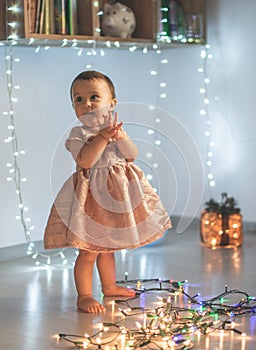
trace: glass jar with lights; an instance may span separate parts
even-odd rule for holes
[[[222,247],[227,248],[237,247],[242,245],[243,241],[242,219],[242,215],[240,213],[240,208],[237,208],[235,200],[231,197],[229,198],[226,193],[222,193],[222,198],[221,202],[217,202],[213,199],[209,200],[206,204],[206,208],[202,211],[200,221],[200,235],[201,241],[204,245],[213,249]]]

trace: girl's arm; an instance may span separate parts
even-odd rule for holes
[[[114,125],[112,124],[100,130],[99,134],[96,136],[94,138],[91,142],[83,144],[77,155],[76,160],[77,164],[81,167],[87,169],[92,167],[99,159],[105,149],[111,138],[116,137],[114,136],[118,133],[122,126],[122,122]]]
[[[118,120],[118,115],[116,111],[114,117],[113,125],[116,125],[120,126],[121,125],[117,130],[115,135],[114,138],[117,144],[119,150],[128,162],[129,161],[134,161],[138,155],[138,151],[137,147],[122,128],[122,123],[117,124]]]
[[[104,135],[101,134],[97,134],[91,142],[83,144],[83,145],[77,155],[76,160],[77,164],[82,168],[87,169],[91,168],[98,160],[99,159],[108,143],[108,139],[102,136]]]
[[[136,145],[134,143],[129,137],[126,132],[122,129],[120,129],[115,136],[117,146],[122,154],[125,158],[126,160],[131,162],[135,160],[138,154],[138,150]]]

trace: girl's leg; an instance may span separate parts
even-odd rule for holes
[[[100,253],[97,258],[97,266],[99,273],[102,285],[102,291],[104,295],[104,296],[108,297],[113,296],[127,296],[131,297],[135,296],[135,291],[132,290],[125,287],[119,286],[116,283],[116,271],[115,258],[114,253],[110,252],[112,253]]]
[[[80,250],[75,264],[74,271],[75,282],[78,294],[77,303],[78,308],[83,311],[89,313],[97,313],[105,311],[104,306],[99,303],[94,299],[92,297],[92,287],[93,269],[95,261],[99,253],[84,250]]]

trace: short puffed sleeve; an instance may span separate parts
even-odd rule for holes
[[[69,136],[67,139],[65,143],[65,147],[70,151],[74,159],[76,160],[78,154],[83,145],[87,142],[90,136],[80,127],[74,127],[70,132]]]

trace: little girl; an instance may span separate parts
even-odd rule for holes
[[[75,263],[74,272],[75,281],[78,294],[77,307],[84,312],[97,313],[105,311],[105,307],[92,297],[92,282],[93,268],[96,260],[104,296],[120,296],[131,297],[135,295],[135,291],[116,285],[115,251],[140,247],[160,238],[167,229],[171,227],[171,221],[159,198],[147,180],[141,169],[133,163],[139,151],[123,129],[123,123],[118,121],[117,113],[112,116],[113,110],[117,102],[113,83],[108,77],[98,71],[86,71],[79,74],[71,84],[71,98],[75,113],[82,125],[73,128],[65,144],[67,148],[71,153],[77,165],[77,170],[65,183],[59,192],[52,207],[45,232],[44,243],[46,249],[52,249],[68,247],[74,247],[79,249],[79,254]]]

